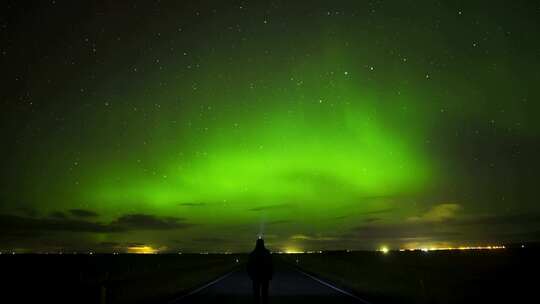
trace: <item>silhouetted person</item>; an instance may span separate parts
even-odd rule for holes
[[[247,271],[253,283],[254,303],[268,303],[268,294],[269,282],[272,278],[273,274],[273,269],[272,258],[269,250],[265,248],[263,238],[258,238],[255,249],[250,253],[247,265]]]

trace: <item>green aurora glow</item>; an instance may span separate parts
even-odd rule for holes
[[[4,156],[2,212],[44,221],[56,212],[61,225],[70,217],[68,209],[87,210],[97,214],[77,221],[111,225],[124,215],[145,215],[153,218],[128,231],[83,231],[37,226],[40,231],[52,230],[58,240],[17,237],[3,240],[0,248],[54,248],[123,247],[131,243],[147,244],[166,250],[245,250],[257,234],[264,233],[273,248],[373,248],[382,244],[477,243],[520,239],[503,237],[497,232],[487,235],[481,220],[538,211],[528,177],[539,161],[523,166],[537,147],[538,124],[534,116],[538,91],[528,90],[538,79],[537,42],[528,41],[529,34],[538,31],[538,23],[527,18],[527,9],[520,7],[507,19],[503,7],[494,4],[489,14],[471,3],[437,5],[423,2],[421,11],[412,10],[412,4],[351,3],[296,5],[282,3],[265,8],[262,3],[239,6],[200,4],[163,4],[157,8],[97,7],[106,13],[85,19],[86,25],[60,33],[59,44],[43,42],[62,23],[82,14],[82,8],[46,9],[60,20],[29,23],[25,27],[40,35],[41,52],[23,78],[24,86],[16,85],[6,100],[31,92],[31,104],[12,105],[4,115],[3,131],[13,153]],[[514,225],[515,235],[525,235],[538,225]],[[13,40],[8,55],[29,43]],[[20,61],[28,60],[25,51],[9,65],[14,71]],[[29,16],[9,24],[15,34]],[[167,229],[167,220],[186,224]],[[159,16],[143,17],[145,11],[154,9]],[[476,223],[451,225],[450,220]]]

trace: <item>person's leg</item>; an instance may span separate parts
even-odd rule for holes
[[[255,280],[253,280],[252,283],[253,291],[253,295],[254,303],[258,304],[259,303],[260,303],[261,285],[259,281]]]
[[[261,282],[261,287],[262,299],[262,303],[266,304],[267,302],[268,304],[268,294],[269,284],[269,280],[265,280]]]

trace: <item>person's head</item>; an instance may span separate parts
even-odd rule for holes
[[[259,237],[256,242],[256,248],[255,246],[256,251],[258,248],[258,250],[265,249],[264,241],[265,240]]]

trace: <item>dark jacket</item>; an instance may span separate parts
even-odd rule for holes
[[[256,248],[250,253],[247,265],[247,270],[248,274],[252,280],[257,281],[264,281],[271,280],[273,275],[273,268],[272,257],[268,249],[264,248],[264,241],[258,238]]]

